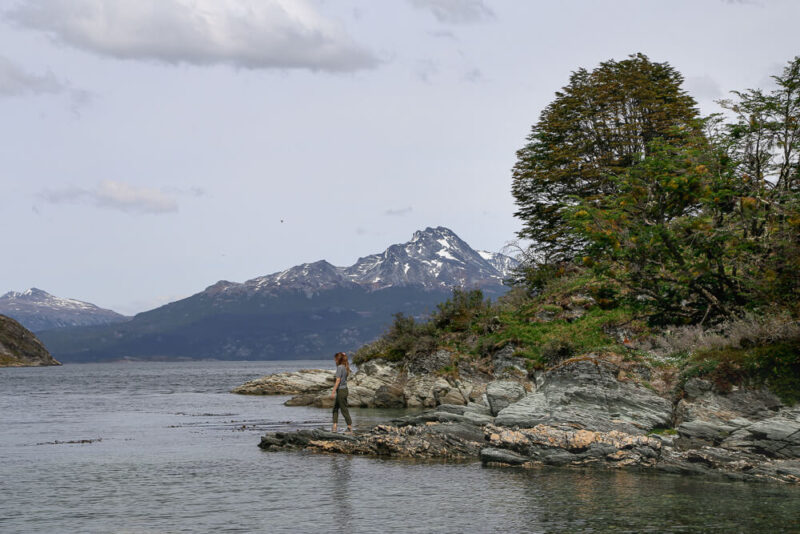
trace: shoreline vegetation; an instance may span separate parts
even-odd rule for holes
[[[607,61],[591,71],[579,68],[540,116],[514,167],[512,188],[521,221],[522,259],[507,294],[490,303],[478,290],[457,290],[425,320],[398,314],[385,335],[356,351],[351,405],[431,408],[349,438],[317,430],[264,435],[260,447],[269,450],[299,449],[352,454],[482,460],[485,464],[632,467],[683,473],[720,473],[732,478],[800,483],[800,158],[800,56],[789,62],[770,89],[738,91],[721,103],[727,114],[700,118],[695,101],[681,87],[683,76],[670,66],[638,54],[622,61]],[[324,406],[318,390],[304,390],[288,402]],[[269,376],[242,389],[241,393],[268,393]]]

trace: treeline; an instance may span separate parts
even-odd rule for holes
[[[593,70],[578,69],[539,117],[513,168],[512,190],[523,226],[518,236],[527,244],[508,293],[491,303],[477,290],[457,290],[423,322],[399,313],[383,337],[357,351],[356,364],[375,358],[399,360],[446,348],[452,361],[439,372],[456,374],[465,361],[480,367],[500,355],[523,358],[530,371],[545,369],[573,356],[611,354],[657,366],[670,366],[681,381],[693,376],[707,377],[722,392],[737,384],[766,384],[788,404],[800,400],[800,122],[800,57],[789,62],[770,88],[735,92],[721,103],[726,113],[702,117],[693,98],[682,87],[683,77],[667,63],[654,63],[642,54],[603,63]]]
[[[770,88],[733,91],[731,98],[719,102],[727,112],[701,118],[695,100],[681,87],[683,76],[667,63],[654,63],[640,53],[622,61],[606,61],[590,72],[580,68],[542,113],[514,166],[512,190],[523,226],[518,236],[531,242],[514,282],[535,294],[549,280],[575,268],[589,269],[598,277],[609,280],[630,305],[645,310],[653,324],[703,324],[729,318],[747,310],[780,307],[796,316],[800,299],[800,56],[789,62]]]

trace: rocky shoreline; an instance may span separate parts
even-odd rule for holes
[[[717,392],[710,382],[692,377],[676,390],[654,371],[613,355],[591,355],[570,359],[548,370],[529,374],[509,354],[500,354],[490,362],[456,362],[443,350],[427,357],[401,363],[378,360],[367,362],[350,378],[350,405],[373,407],[430,407],[427,411],[397,419],[354,435],[336,434],[319,429],[271,433],[263,436],[259,445],[264,450],[293,450],[390,457],[480,461],[486,465],[535,467],[543,465],[643,469],[686,474],[717,474],[740,480],[760,480],[800,483],[800,406],[788,407],[766,389],[734,389],[729,392]],[[237,392],[265,394],[270,391],[288,392],[287,387],[276,385],[293,383],[296,396],[286,403],[326,406],[332,380],[323,379],[330,371],[304,372],[269,376],[237,388]],[[298,381],[306,377],[311,392]]]

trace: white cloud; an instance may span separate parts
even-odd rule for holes
[[[20,66],[5,57],[0,56],[0,96],[16,96],[59,93],[66,90],[65,85],[58,81],[54,75],[49,72],[42,75],[31,73],[25,70]]]
[[[134,186],[121,182],[105,180],[93,189],[87,189],[75,187],[69,187],[58,189],[45,190],[38,195],[47,202],[58,204],[88,204],[103,208],[113,209],[126,212],[135,213],[161,214],[179,211],[176,199],[161,190]]]
[[[17,97],[43,95],[65,95],[69,98],[72,111],[78,115],[80,109],[91,102],[95,98],[93,94],[85,90],[73,88],[70,84],[59,80],[51,71],[44,74],[37,74],[30,72],[4,56],[0,56],[0,97]]]
[[[417,8],[430,10],[439,22],[450,24],[467,24],[487,20],[495,17],[492,10],[485,5],[483,0],[408,0],[412,5]]]
[[[407,206],[407,207],[396,209],[388,209],[383,213],[388,216],[403,216],[411,213],[413,210],[412,206]]]
[[[58,42],[102,55],[122,59],[154,60],[172,64],[187,63],[196,65],[227,64],[245,68],[303,69],[342,72],[374,67],[379,63],[373,55],[355,43],[339,25],[321,15],[305,0],[29,0],[8,11],[7,16],[21,26],[45,32]]]

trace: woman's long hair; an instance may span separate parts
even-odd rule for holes
[[[348,359],[347,354],[343,352],[337,352],[334,357],[336,365],[345,365],[347,372],[348,377],[351,372]]]

